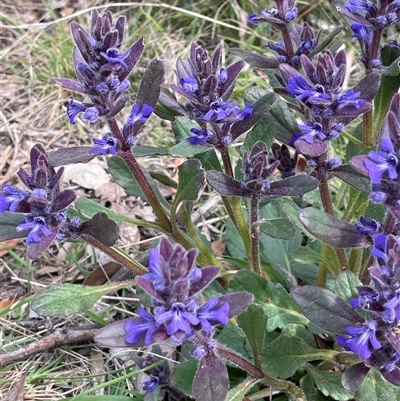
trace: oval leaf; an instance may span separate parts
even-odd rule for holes
[[[323,211],[312,208],[307,208],[300,211],[298,214],[300,220],[309,232],[322,241],[334,247],[340,248],[355,247],[362,247],[368,245],[367,239],[359,234],[356,229],[355,225],[341,220]]]

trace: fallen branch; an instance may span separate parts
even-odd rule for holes
[[[60,347],[64,345],[88,341],[91,341],[99,329],[101,327],[94,325],[89,328],[88,327],[64,329],[57,329],[52,333],[42,339],[21,347],[15,350],[0,354],[0,368],[14,362],[28,358],[31,356],[50,349]]]

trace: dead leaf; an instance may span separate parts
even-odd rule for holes
[[[23,401],[24,397],[24,390],[26,377],[29,370],[27,370],[4,398],[3,401]]]
[[[86,278],[83,283],[84,285],[93,286],[98,286],[104,284],[109,281],[110,278],[117,272],[122,265],[116,262],[112,261],[102,266],[98,267],[89,274]]]
[[[14,248],[21,240],[21,238],[15,238],[17,239],[12,239],[1,242],[0,243],[0,257],[1,257],[7,254],[9,250],[10,249]]]
[[[109,183],[110,177],[106,172],[103,166],[104,163],[97,159],[93,159],[90,163],[84,164],[80,163],[66,166],[63,175],[63,182],[71,182],[76,184],[86,189],[92,189],[96,190],[106,183]]]

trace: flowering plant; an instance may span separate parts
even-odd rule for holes
[[[68,148],[49,153],[39,144],[31,149],[31,171],[19,170],[18,175],[26,190],[3,184],[0,194],[1,240],[26,236],[27,258],[39,258],[54,241],[79,240],[97,247],[135,275],[134,280],[102,286],[95,295],[85,286],[51,287],[38,293],[31,306],[40,315],[72,314],[90,308],[106,291],[133,286],[139,297],[135,318],[117,319],[99,330],[94,341],[105,348],[151,348],[158,356],[134,356],[138,367],[147,369],[151,379],[142,384],[148,401],[162,392],[170,399],[223,400],[272,399],[323,400],[368,400],[373,386],[377,400],[395,400],[400,384],[400,94],[400,45],[395,39],[382,43],[384,29],[400,20],[400,1],[350,1],[336,10],[351,22],[352,37],[359,40],[364,76],[353,87],[347,88],[348,61],[336,30],[327,36],[306,24],[296,24],[298,12],[295,0],[275,0],[275,7],[250,15],[247,21],[258,29],[268,22],[280,33],[281,41],[267,45],[271,56],[233,48],[231,52],[245,59],[226,66],[221,65],[221,46],[212,55],[197,43],[191,43],[189,56],[176,62],[176,82],[162,88],[165,63],[154,58],[143,73],[135,101],[131,102],[129,76],[144,50],[143,37],[124,50],[125,17],[113,21],[111,13],[92,12],[90,32],[74,21],[70,27],[75,44],[73,58],[77,79],[53,78],[64,88],[84,95],[87,101],[70,100],[67,109],[68,122],[105,120],[109,131],[91,145]],[[88,163],[97,156],[106,157],[110,174],[127,193],[143,198],[152,208],[157,221],[127,218],[59,187],[64,164]],[[227,254],[216,255],[193,221],[193,213],[200,203],[199,192],[205,186],[220,197],[227,215],[225,234]],[[164,237],[149,252],[148,263],[135,259],[117,247],[118,223],[125,221],[160,232]],[[151,148],[142,151],[137,140],[141,128],[153,113],[171,122],[177,143],[169,149]],[[142,155],[167,154],[187,160],[179,166],[179,181],[144,169],[137,160]],[[270,82],[262,88],[251,88],[239,103],[233,95],[237,78],[246,63],[265,70]],[[166,342],[184,353],[176,352],[177,367],[165,363],[161,345]],[[157,186],[158,181],[177,189],[171,203],[162,196]],[[335,154],[337,142],[347,140],[353,152]],[[116,118],[128,104],[131,111],[123,125]],[[234,157],[233,144],[242,144],[239,156]],[[75,298],[66,306],[63,299],[73,293]]]

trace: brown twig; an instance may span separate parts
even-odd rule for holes
[[[101,326],[93,325],[90,328],[86,327],[70,329],[56,329],[54,332],[43,338],[34,342],[21,347],[15,350],[0,354],[0,368],[14,362],[25,359],[44,351],[54,348],[60,347],[67,344],[71,344],[93,340],[93,338]]]

